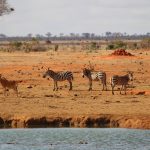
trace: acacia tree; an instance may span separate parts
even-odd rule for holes
[[[3,14],[7,14],[15,10],[13,9],[15,8],[11,8],[7,2],[7,0],[0,0],[0,16],[5,15]]]

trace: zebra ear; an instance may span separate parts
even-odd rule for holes
[[[47,70],[47,67],[46,66],[42,66],[41,69],[43,69]]]
[[[82,68],[82,69],[86,68],[86,64],[84,64]]]
[[[129,72],[133,75],[135,73],[132,71]]]
[[[86,68],[86,64],[85,63],[81,69],[84,70]]]
[[[131,74],[135,73],[132,71],[127,71],[127,73]]]

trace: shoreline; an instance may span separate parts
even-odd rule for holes
[[[79,116],[75,117],[65,116],[59,117],[61,116],[51,117],[46,116],[40,117],[24,117],[18,118],[20,117],[14,117],[6,118],[0,117],[0,127],[1,129],[6,128],[120,128],[139,129],[150,129],[150,117],[148,116],[143,116],[121,115],[113,115],[105,114],[107,115],[102,114],[104,115],[85,116]]]

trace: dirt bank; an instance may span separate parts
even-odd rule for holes
[[[127,128],[146,129],[150,129],[150,117],[138,116],[130,116],[112,115],[100,115],[96,116],[89,116],[71,117],[54,117],[56,118],[50,117],[32,118],[24,118],[26,117],[18,118],[4,118],[6,119],[0,118],[0,127],[3,128],[26,128],[45,127],[77,127],[81,128],[90,127],[99,128],[97,127],[104,128]]]

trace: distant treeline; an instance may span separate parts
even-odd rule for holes
[[[34,36],[31,34],[26,35],[28,36],[15,36],[11,37],[3,34],[0,34],[0,41],[28,41],[33,39],[31,38],[36,38],[37,40],[44,41],[48,40],[57,41],[64,40],[62,41],[71,40],[141,40],[146,38],[150,38],[150,33],[145,34],[141,35],[136,34],[132,35],[129,35],[125,33],[124,34],[120,33],[116,33],[106,32],[105,35],[96,35],[93,33],[81,33],[83,34],[70,33],[69,35],[65,35],[61,33],[60,35],[53,35],[49,32],[44,35],[42,35],[38,34]]]

